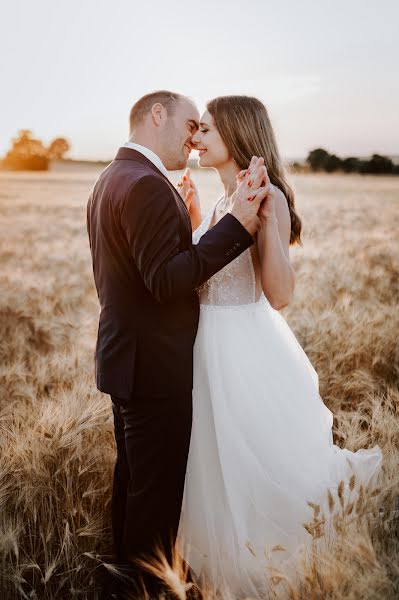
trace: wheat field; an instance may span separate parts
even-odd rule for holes
[[[0,173],[0,247],[1,269],[0,306],[0,597],[8,600],[23,599],[96,598],[98,590],[96,572],[110,546],[110,502],[115,450],[110,398],[96,391],[93,370],[93,356],[99,309],[93,281],[86,229],[86,201],[100,167],[58,166],[48,173]],[[334,521],[341,541],[325,555],[314,553],[296,585],[287,588],[291,600],[325,599],[338,600],[380,599],[389,600],[399,597],[399,526],[393,510],[399,494],[399,346],[399,237],[398,233],[399,177],[292,175],[292,181],[297,194],[297,209],[304,223],[303,247],[291,247],[290,255],[296,276],[294,299],[282,312],[319,374],[321,397],[334,414],[334,442],[352,450],[379,444],[385,456],[380,487],[372,494],[366,492],[355,512],[342,503]],[[205,211],[219,195],[222,189],[214,171],[194,170]],[[184,585],[178,589],[179,598],[185,598]],[[319,537],[320,527],[314,526],[315,538]]]

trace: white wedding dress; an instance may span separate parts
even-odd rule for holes
[[[270,582],[267,576],[271,563],[288,576],[295,567],[302,546],[307,547],[313,538],[301,524],[312,520],[313,513],[307,500],[325,505],[327,488],[335,492],[341,478],[347,483],[354,472],[358,484],[374,485],[381,470],[382,454],[379,446],[352,452],[334,445],[332,434],[333,415],[323,402],[318,391],[318,375],[284,318],[270,304],[262,291],[258,302],[255,297],[256,276],[249,248],[199,288],[200,304],[200,320],[194,348],[193,420],[182,508],[177,541],[180,552],[198,581],[227,598],[267,598]],[[195,244],[208,229],[214,213],[213,207],[192,235]]]

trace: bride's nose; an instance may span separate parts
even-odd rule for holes
[[[194,148],[198,143],[200,140],[200,138],[197,131],[192,137],[191,140],[191,142]]]

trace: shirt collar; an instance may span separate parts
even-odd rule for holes
[[[128,141],[122,146],[133,149],[141,153],[145,156],[168,178],[169,174],[166,168],[161,160],[158,155],[148,148],[139,144]]]

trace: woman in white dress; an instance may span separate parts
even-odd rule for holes
[[[199,166],[216,168],[224,185],[225,193],[202,220],[197,191],[188,174],[178,185],[191,213],[194,243],[230,209],[238,181],[252,176],[247,171],[252,156],[264,157],[271,190],[258,212],[261,222],[255,244],[199,288],[200,318],[194,351],[193,422],[178,540],[180,551],[198,582],[233,598],[268,598],[269,583],[267,567],[269,559],[284,573],[295,567],[302,546],[306,548],[313,539],[302,523],[312,521],[313,512],[307,501],[322,504],[328,488],[336,492],[340,480],[348,482],[354,472],[358,485],[374,485],[381,469],[382,455],[379,446],[352,452],[334,445],[332,434],[333,415],[323,402],[318,391],[318,375],[279,310],[289,304],[294,290],[294,276],[289,257],[289,244],[300,243],[301,222],[295,210],[294,195],[286,177],[266,108],[258,99],[244,96],[228,96],[209,102],[193,141],[200,153]]]

